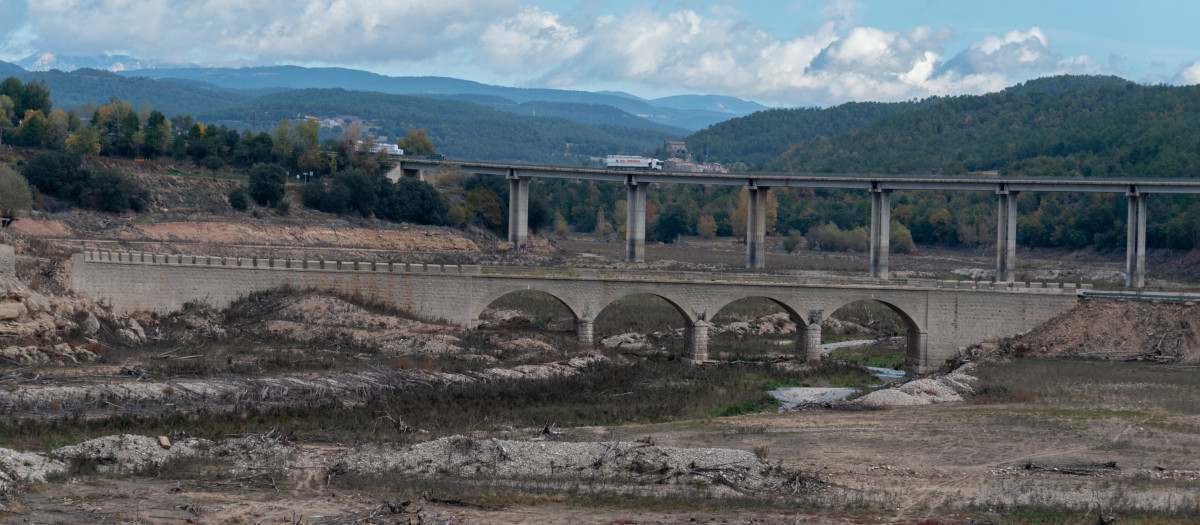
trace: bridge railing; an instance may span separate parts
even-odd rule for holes
[[[560,267],[548,268],[410,263],[282,259],[271,258],[157,254],[142,252],[89,251],[83,253],[85,262],[206,267],[211,268],[362,272],[401,274],[432,274],[584,279],[634,281],[683,281],[688,282],[766,284],[826,286],[852,286],[902,288],[925,288],[1006,291],[1018,291],[1032,293],[1077,293],[1093,288],[1090,284],[1038,282],[995,282],[991,281],[922,279],[884,280],[850,277],[818,277],[782,274],[723,273],[686,271],[651,271]]]

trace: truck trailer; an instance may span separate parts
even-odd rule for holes
[[[651,170],[663,170],[663,164],[662,160],[636,156],[609,155],[606,159],[606,167],[609,169]]]

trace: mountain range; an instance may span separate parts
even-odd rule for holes
[[[518,114],[545,114],[571,119],[579,105],[609,106],[625,113],[629,117],[607,118],[612,123],[659,130],[694,131],[728,119],[747,115],[767,108],[757,103],[730,97],[711,95],[682,95],[647,100],[624,92],[595,92],[498,86],[447,77],[395,77],[346,68],[311,68],[296,66],[277,66],[234,68],[210,68],[191,65],[156,64],[124,55],[69,56],[36,53],[11,65],[0,61],[0,74],[9,75],[34,72],[70,71],[85,68],[112,72],[130,78],[145,78],[219,91],[258,95],[291,89],[332,88],[403,95],[426,96],[467,101]],[[649,126],[639,124],[638,119],[659,125]]]

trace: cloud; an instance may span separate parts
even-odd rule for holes
[[[1177,76],[1174,83],[1178,85],[1193,85],[1200,84],[1200,60],[1199,60],[1184,68]]]
[[[479,49],[482,54],[490,59],[489,63],[493,70],[506,74],[541,69],[573,56],[581,50],[586,43],[577,28],[562,23],[559,16],[533,7],[525,7],[515,16],[507,18],[489,26],[481,36]]]
[[[378,62],[427,59],[451,48],[472,43],[486,23],[515,10],[520,0],[441,0],[434,2],[419,0],[309,0],[297,2],[282,0],[143,0],[135,1],[45,0],[28,3],[28,20],[38,30],[34,46],[60,54],[94,54],[101,51],[118,51],[170,60],[218,61],[247,58],[263,61],[350,61]]]
[[[1049,74],[1098,72],[1102,68],[1087,56],[1064,57],[1052,47],[1050,39],[1038,26],[985,37],[948,59],[944,47],[955,39],[952,29],[922,26],[896,31],[856,25],[862,3],[853,0],[799,1],[787,16],[809,32],[786,40],[751,22],[728,1],[653,2],[616,12],[585,3],[576,11],[563,11],[527,0],[197,0],[0,0],[0,12],[19,14],[0,23],[0,51],[18,48],[65,55],[126,54],[159,62],[193,62],[203,64],[332,64],[403,72],[413,67],[456,67],[496,82],[574,88],[602,85],[642,85],[660,90],[727,94],[782,105],[829,105],[852,100],[887,101],[998,90],[1014,83]],[[1196,82],[1200,67],[1195,65],[1179,74],[1180,82]],[[697,5],[709,8],[662,10],[665,5]]]
[[[1039,27],[1035,26],[1026,31],[1011,31],[1001,36],[988,36],[973,44],[967,49],[947,62],[946,69],[963,75],[969,75],[994,72],[998,71],[1016,77],[1026,77],[1062,73],[1084,74],[1098,71],[1099,67],[1090,58],[1084,57],[1063,58],[1060,54],[1051,49],[1049,40]]]

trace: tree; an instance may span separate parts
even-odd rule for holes
[[[275,206],[285,195],[286,171],[277,164],[256,164],[251,169],[249,175],[249,195],[257,204],[265,206]]]
[[[556,211],[554,217],[554,228],[553,232],[555,236],[563,240],[567,239],[568,233],[568,225],[561,213]]]
[[[430,155],[436,152],[433,142],[429,137],[427,131],[423,128],[416,129],[410,128],[407,133],[406,137],[398,140],[397,145],[404,150],[405,155]]]
[[[611,223],[606,219],[602,208],[597,211],[595,233],[595,237],[597,242],[601,241],[608,234],[612,232],[613,228]]]
[[[30,208],[32,201],[32,194],[24,177],[5,165],[0,165],[0,218],[6,219],[4,223],[5,228],[11,219],[15,218],[19,212]]]
[[[478,187],[468,192],[466,199],[466,204],[483,222],[484,226],[497,232],[503,225],[503,214],[497,194],[483,187]]]
[[[696,229],[699,236],[707,241],[715,238],[717,230],[717,224],[712,214],[704,214],[698,221]]]
[[[747,229],[747,221],[749,204],[748,203],[748,189],[742,188],[739,193],[737,202],[730,214],[732,225],[733,234],[736,238],[744,241]]]
[[[66,151],[71,154],[82,157],[85,165],[88,157],[99,154],[101,150],[100,140],[98,134],[90,128],[83,128],[70,135],[65,142]]]
[[[688,217],[687,210],[681,205],[677,203],[672,203],[666,207],[662,213],[658,216],[657,223],[654,232],[654,238],[659,241],[665,243],[672,243],[681,235],[687,233],[688,229]]]
[[[225,166],[225,162],[218,156],[207,156],[200,161],[201,167],[210,170],[212,178],[216,179],[216,172]]]

